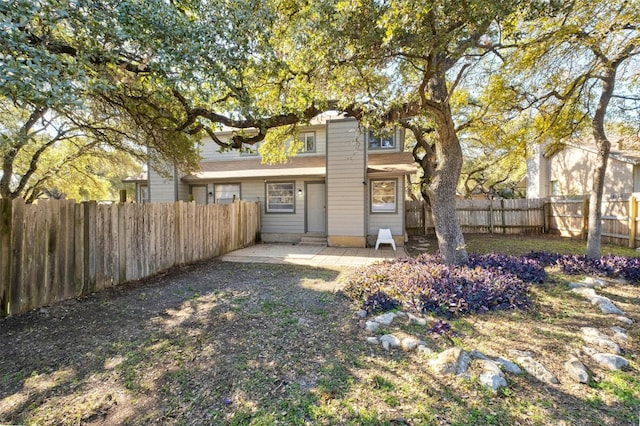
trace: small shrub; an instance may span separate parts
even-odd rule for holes
[[[421,312],[429,312],[449,318],[469,313],[503,309],[524,308],[530,304],[526,295],[527,284],[514,275],[500,270],[466,266],[458,267],[450,267],[436,262],[437,256],[420,256],[413,259],[403,259],[375,264],[358,270],[350,277],[344,290],[346,294],[355,300],[361,300],[364,309],[370,310],[369,306],[382,306],[383,302],[393,302],[395,307]]]
[[[603,256],[599,259],[589,259],[584,255],[562,255],[555,253],[533,252],[524,257],[536,261],[541,265],[552,266],[559,266],[562,272],[568,275],[591,275],[610,278],[621,277],[632,283],[640,283],[640,258],[609,255]]]
[[[430,327],[428,331],[437,335],[449,337],[449,338],[456,337],[457,335],[448,322],[443,321],[439,319]]]
[[[533,258],[518,256],[512,256],[496,253],[491,253],[483,255],[469,255],[469,266],[474,267],[481,267],[485,269],[491,269],[499,273],[509,273],[514,275],[524,282],[535,283],[543,283],[546,277],[546,273],[541,262]]]
[[[397,308],[402,305],[399,301],[390,297],[382,291],[379,291],[375,293],[367,296],[367,298],[363,304],[363,308],[370,314],[389,311]]]

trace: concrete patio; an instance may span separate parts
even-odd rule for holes
[[[372,248],[348,248],[305,245],[279,244],[257,244],[257,245],[238,250],[218,257],[218,260],[229,262],[256,263],[280,263],[313,266],[318,267],[355,267],[367,265],[379,261],[397,258],[408,257],[403,247],[397,247],[396,251],[386,245],[376,250]]]

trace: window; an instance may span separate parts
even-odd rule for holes
[[[368,147],[371,149],[391,149],[395,148],[395,143],[394,132],[389,130],[384,131],[368,131]]]
[[[149,201],[148,198],[148,186],[146,185],[140,185],[139,187],[139,191],[138,202],[141,203],[146,203]]]
[[[315,132],[303,132],[305,133],[300,133],[299,138],[303,143],[303,146],[301,150],[302,153],[311,153],[316,151]]]
[[[558,181],[556,180],[551,180],[550,183],[551,196],[556,196],[560,195],[560,186]]]
[[[262,142],[257,142],[259,143],[251,144],[243,144],[242,150],[240,151],[240,155],[243,156],[258,156],[259,154],[259,149],[262,144]]]
[[[371,182],[371,213],[397,213],[396,180],[375,180]]]
[[[240,199],[240,184],[215,184],[214,187],[214,204],[228,204],[233,203],[236,199]]]
[[[266,183],[266,213],[295,213],[295,202],[294,198],[295,182],[289,182],[285,183]]]

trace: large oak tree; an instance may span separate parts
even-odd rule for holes
[[[338,109],[359,119],[364,126],[402,126],[412,132],[417,142],[413,153],[423,170],[422,193],[431,204],[441,253],[446,263],[464,263],[468,259],[464,239],[455,215],[455,194],[462,163],[462,152],[458,136],[459,128],[465,125],[454,118],[451,105],[457,89],[479,58],[491,52],[499,37],[497,23],[515,10],[519,3],[508,0],[466,0],[425,2],[406,0],[388,2],[328,0],[310,2],[291,0],[284,1],[234,0],[219,2],[201,0],[145,1],[76,0],[72,2],[50,1],[18,2],[16,7],[0,8],[0,15],[10,36],[2,46],[4,59],[9,57],[16,76],[26,75],[33,69],[38,76],[43,63],[42,82],[28,87],[36,95],[27,97],[29,108],[53,108],[57,111],[76,104],[79,110],[90,111],[84,100],[89,98],[91,107],[117,112],[127,135],[135,130],[135,136],[122,138],[186,169],[194,163],[189,145],[206,133],[224,149],[237,149],[283,133],[268,131],[286,126],[284,132],[295,133],[296,127],[326,109]],[[78,95],[50,106],[49,88],[60,81],[70,82],[68,93]],[[25,92],[23,87],[12,88],[15,78],[8,78],[1,93],[18,103]],[[239,129],[228,142],[218,140],[214,134],[221,124]],[[117,125],[108,126],[116,135]],[[62,71],[66,78],[54,78]]]
[[[607,126],[616,120],[610,105],[624,109],[628,101],[638,102],[638,71],[640,64],[640,3],[623,0],[601,1],[572,0],[534,19],[518,15],[506,29],[509,47],[505,52],[504,76],[502,91],[512,94],[512,104],[521,108],[533,108],[536,112],[535,126],[540,139],[558,141],[572,137],[592,137],[597,151],[595,166],[591,172],[591,180],[587,253],[588,258],[598,258],[600,254],[601,226],[601,209],[606,170],[611,144],[607,136]]]

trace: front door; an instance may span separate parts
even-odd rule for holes
[[[191,187],[191,191],[193,199],[196,203],[197,204],[207,204],[207,186],[201,185],[195,185]]]
[[[325,183],[306,183],[306,212],[307,232],[326,234],[326,206]]]

